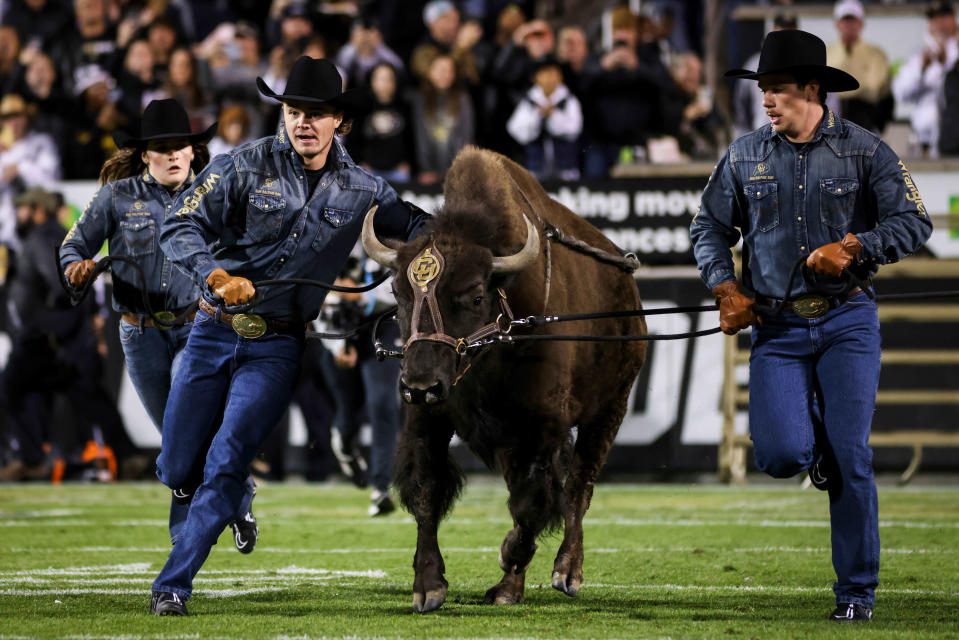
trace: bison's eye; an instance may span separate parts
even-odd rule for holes
[[[481,306],[483,302],[483,296],[478,296],[473,299],[473,305],[477,307]]]

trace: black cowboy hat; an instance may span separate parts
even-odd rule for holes
[[[839,69],[826,65],[826,47],[824,42],[813,34],[798,30],[784,30],[767,33],[762,47],[757,71],[741,69],[727,71],[724,75],[729,78],[759,79],[762,75],[802,73],[818,80],[822,87],[829,92],[839,92],[853,90],[859,88],[859,82],[851,75]]]
[[[191,131],[188,115],[183,107],[174,99],[162,99],[151,101],[144,111],[139,123],[139,136],[134,136],[119,130],[114,132],[113,137],[118,147],[135,147],[142,146],[152,140],[183,139],[188,140],[190,144],[205,143],[211,139],[215,133],[217,126],[216,122],[204,131],[197,133]]]
[[[327,59],[315,59],[308,56],[301,56],[294,64],[288,76],[283,94],[278,94],[270,89],[261,77],[257,77],[256,83],[259,90],[264,96],[283,102],[292,102],[308,105],[328,105],[346,112],[353,113],[367,110],[370,103],[369,93],[362,89],[354,89],[343,91],[343,81],[334,63]]]

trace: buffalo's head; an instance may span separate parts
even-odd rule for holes
[[[367,255],[380,264],[394,270],[393,289],[398,305],[398,320],[404,345],[404,356],[399,388],[405,402],[435,404],[443,402],[465,371],[468,361],[463,339],[496,320],[501,311],[498,289],[507,278],[531,265],[539,255],[540,241],[538,232],[525,215],[526,237],[523,247],[511,255],[496,256],[488,243],[480,243],[470,226],[477,221],[472,219],[464,226],[457,226],[456,216],[436,216],[432,231],[404,244],[388,246],[378,239],[373,229],[374,209],[365,217],[361,240]],[[496,233],[489,233],[486,238],[495,238]],[[468,219],[461,215],[460,222]]]

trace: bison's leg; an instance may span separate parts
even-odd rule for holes
[[[448,584],[445,578],[445,565],[439,548],[437,535],[439,522],[448,511],[462,488],[463,476],[447,452],[453,429],[443,425],[429,424],[414,417],[416,410],[410,410],[398,444],[394,481],[403,505],[414,516],[417,523],[417,543],[414,558],[413,609],[418,612],[425,613],[439,608],[445,601]]]
[[[523,602],[526,570],[536,550],[536,540],[541,532],[548,527],[558,526],[562,511],[563,488],[561,477],[562,465],[557,463],[562,451],[542,451],[530,457],[514,454],[503,466],[508,486],[510,491],[509,506],[515,526],[508,532],[501,546],[499,562],[504,574],[501,581],[488,590],[485,597],[487,603],[506,604]]]
[[[614,407],[612,411],[579,428],[571,469],[565,485],[565,527],[564,538],[556,557],[551,586],[571,597],[577,595],[583,583],[583,536],[582,521],[591,501],[595,481],[604,464],[626,409],[626,398],[624,397],[619,407]]]

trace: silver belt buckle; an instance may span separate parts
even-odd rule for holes
[[[825,296],[813,294],[801,296],[792,302],[791,307],[796,314],[807,319],[812,319],[820,317],[826,314],[829,310],[829,304],[828,300]]]

